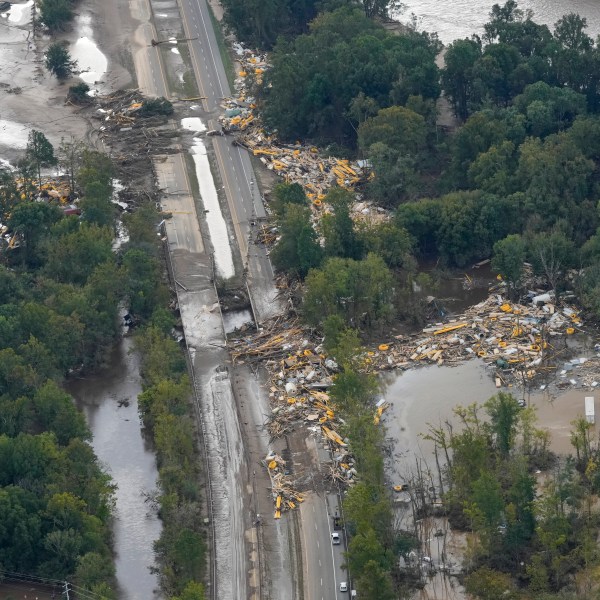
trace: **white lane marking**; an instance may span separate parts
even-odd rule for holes
[[[199,5],[199,10],[206,37],[213,62],[215,70],[215,74],[220,87],[221,96],[224,96],[223,88],[221,84],[220,78],[211,44],[210,45],[209,39],[208,32],[202,8]]]
[[[256,208],[255,195],[253,192],[253,187],[250,182],[254,179],[249,179],[244,164],[243,156],[238,145],[237,149],[240,160],[244,174],[247,186],[250,193],[250,197],[252,205],[252,210],[256,212]],[[314,510],[314,505],[313,508]]]

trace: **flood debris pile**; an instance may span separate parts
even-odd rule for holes
[[[236,54],[236,61],[239,68],[238,75],[234,83],[237,97],[223,98],[221,106],[225,112],[218,119],[225,132],[236,132],[245,131],[256,118],[255,110],[256,108],[255,99],[251,94],[251,88],[255,85],[262,86],[263,74],[270,67],[265,54],[258,54],[238,43],[234,43],[233,48]]]
[[[570,306],[558,306],[546,295],[533,297],[530,304],[509,303],[501,294],[492,294],[488,299],[471,307],[463,314],[445,323],[434,324],[411,336],[398,336],[371,348],[358,357],[358,369],[365,373],[401,368],[412,368],[421,364],[455,364],[473,358],[481,358],[490,368],[498,388],[535,380],[538,374],[553,372],[564,362],[565,338],[583,329],[579,311]],[[335,360],[324,352],[321,339],[297,321],[279,317],[267,323],[259,331],[228,340],[232,360],[239,364],[260,362],[266,369],[269,379],[269,394],[272,410],[267,426],[272,439],[285,435],[298,426],[306,426],[331,447],[333,459],[328,476],[343,485],[350,485],[356,481],[356,470],[345,440],[340,433],[344,424],[337,416],[327,391],[339,369]],[[573,359],[563,364],[559,385],[579,385],[598,386],[596,378],[600,364],[600,344],[597,357],[589,359]],[[275,457],[268,462],[275,502],[280,497],[278,509],[291,499],[294,491],[290,481],[285,475],[285,464]],[[388,404],[382,399],[374,404],[373,421],[378,424]],[[572,373],[577,369],[577,381]]]
[[[305,145],[299,142],[295,144],[283,144],[274,137],[267,134],[260,128],[258,121],[255,126],[236,138],[235,143],[245,148],[260,160],[266,168],[273,171],[290,183],[297,183],[302,186],[311,202],[314,211],[322,210],[327,191],[336,185],[347,190],[356,191],[367,182],[372,174],[365,167],[349,160],[321,156],[316,147]]]
[[[311,337],[310,332],[299,326],[297,322],[287,323],[280,318],[274,320],[263,331],[228,341],[233,361],[239,364],[246,362],[262,362],[269,374],[269,394],[272,410],[267,425],[272,440],[291,432],[298,425],[306,427],[330,447],[334,458],[326,475],[331,479],[347,485],[354,483],[356,476],[354,461],[347,448],[347,443],[339,433],[343,421],[337,417],[329,396],[325,391],[333,384],[333,376],[338,369],[337,362],[323,354],[321,345]],[[294,489],[283,459],[273,454],[267,457],[265,464],[269,471],[276,511],[275,518],[279,518],[281,511],[294,508],[299,500],[298,492]]]
[[[274,518],[279,520],[282,512],[296,508],[304,500],[303,495],[292,487],[293,485],[286,466],[286,461],[280,456],[274,453],[269,453],[263,462],[267,469],[269,474],[275,509]]]
[[[438,324],[423,330],[427,337],[418,339],[413,351],[408,358],[410,362],[425,362],[441,364],[478,357],[494,368],[496,386],[511,385],[513,381],[531,380],[543,371],[554,371],[565,346],[563,337],[581,330],[582,322],[577,309],[568,306],[560,307],[552,303],[549,295],[532,297],[532,304],[518,304],[507,302],[501,294],[493,294],[486,300],[469,308],[464,314],[445,324]]]
[[[600,345],[596,343],[595,348],[596,355],[592,357],[580,357],[571,359],[558,366],[558,380],[555,387],[562,389],[569,387],[586,387],[592,389],[596,388],[600,383]]]
[[[118,90],[110,95],[94,97],[95,105],[90,109],[92,118],[100,123],[95,132],[98,136],[111,150],[116,177],[123,183],[116,192],[119,207],[124,210],[129,210],[146,202],[157,203],[160,199],[160,192],[157,188],[151,157],[176,153],[180,151],[175,145],[181,132],[169,124],[169,112],[172,108],[171,103],[164,99],[147,99],[136,89]]]
[[[255,85],[262,85],[263,74],[270,66],[265,55],[255,53],[239,44],[234,44],[240,69],[235,84],[237,97],[223,98],[221,105],[224,113],[218,118],[224,133],[232,133],[237,135],[233,143],[244,147],[261,161],[265,167],[282,177],[289,183],[297,183],[302,186],[311,202],[316,217],[324,207],[325,195],[330,188],[336,185],[351,191],[358,191],[373,175],[368,161],[353,161],[321,156],[316,147],[298,142],[294,144],[285,144],[279,141],[275,135],[270,135],[264,131],[254,98],[250,90]],[[368,207],[364,204],[354,212],[358,218]]]
[[[17,178],[13,181],[16,192],[15,196],[21,202],[32,201],[44,203],[58,207],[64,215],[81,215],[81,210],[78,205],[79,198],[77,194],[71,191],[68,176],[43,176],[41,185],[29,179]],[[20,247],[22,239],[22,232],[12,230],[7,223],[0,222],[0,250],[12,250]]]
[[[147,155],[173,153],[178,151],[172,147],[174,139],[180,134],[173,127],[164,127],[172,110],[172,104],[164,99],[147,99],[137,90],[120,90],[107,96],[96,96],[96,107],[93,117],[101,123],[97,131],[99,138],[108,141],[112,147],[121,147],[122,153],[115,158],[118,163],[137,165],[140,160],[147,163]]]

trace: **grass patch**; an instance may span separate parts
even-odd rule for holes
[[[183,91],[183,97],[196,97],[201,95],[198,88],[193,71],[191,56],[191,54],[187,43],[182,43],[177,45],[182,59],[188,69],[183,75],[183,84],[179,84]]]
[[[224,36],[221,24],[216,18],[211,8],[209,6],[209,12],[215,34],[221,57],[223,62],[226,75],[230,88],[233,93],[235,78],[235,70],[231,54]]]

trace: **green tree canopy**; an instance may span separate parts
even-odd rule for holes
[[[54,42],[48,48],[45,55],[45,65],[48,70],[60,80],[69,78],[76,67],[76,61],[73,61],[70,54],[62,42]],[[57,28],[62,28],[58,25],[58,21],[62,19],[70,20],[70,15],[67,19],[67,12],[62,14],[50,17],[57,23]],[[53,4],[58,8],[68,4],[62,0],[49,0]],[[43,8],[46,4],[47,0],[41,4]],[[42,19],[45,11],[42,7]],[[49,27],[52,29],[56,27]]]
[[[280,232],[281,236],[271,256],[273,263],[277,269],[285,271],[294,276],[305,277],[309,270],[320,265],[323,256],[323,252],[319,244],[310,220],[310,209],[297,204],[288,204],[280,223]]]
[[[306,279],[306,292],[303,305],[303,314],[307,322],[313,325],[321,324],[329,315],[336,314],[342,317],[347,324],[356,327],[374,327],[385,324],[393,315],[392,297],[393,293],[392,277],[382,258],[370,253],[365,259],[358,261],[350,259],[332,258],[326,261],[321,269],[312,269]]]
[[[424,98],[437,98],[439,94],[437,68],[434,62],[439,46],[437,39],[413,31],[402,36],[391,35],[356,8],[344,7],[332,12],[320,14],[311,24],[309,33],[298,36],[293,42],[282,41],[276,45],[272,58],[272,68],[267,72],[263,89],[264,117],[269,127],[276,128],[283,138],[310,138],[354,144],[357,135],[347,116],[356,115],[356,98],[369,97],[380,109],[390,105],[392,88],[397,98],[405,99],[412,95],[420,95]],[[394,89],[394,82],[400,82]]]
[[[38,183],[41,189],[41,168],[55,165],[57,161],[54,152],[53,146],[42,132],[35,130],[30,130],[28,138],[28,142],[26,148],[26,158],[36,167],[38,175]]]

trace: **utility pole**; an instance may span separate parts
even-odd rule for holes
[[[69,585],[67,581],[65,581],[64,584],[64,592],[66,599],[66,600],[70,600],[69,593]]]

